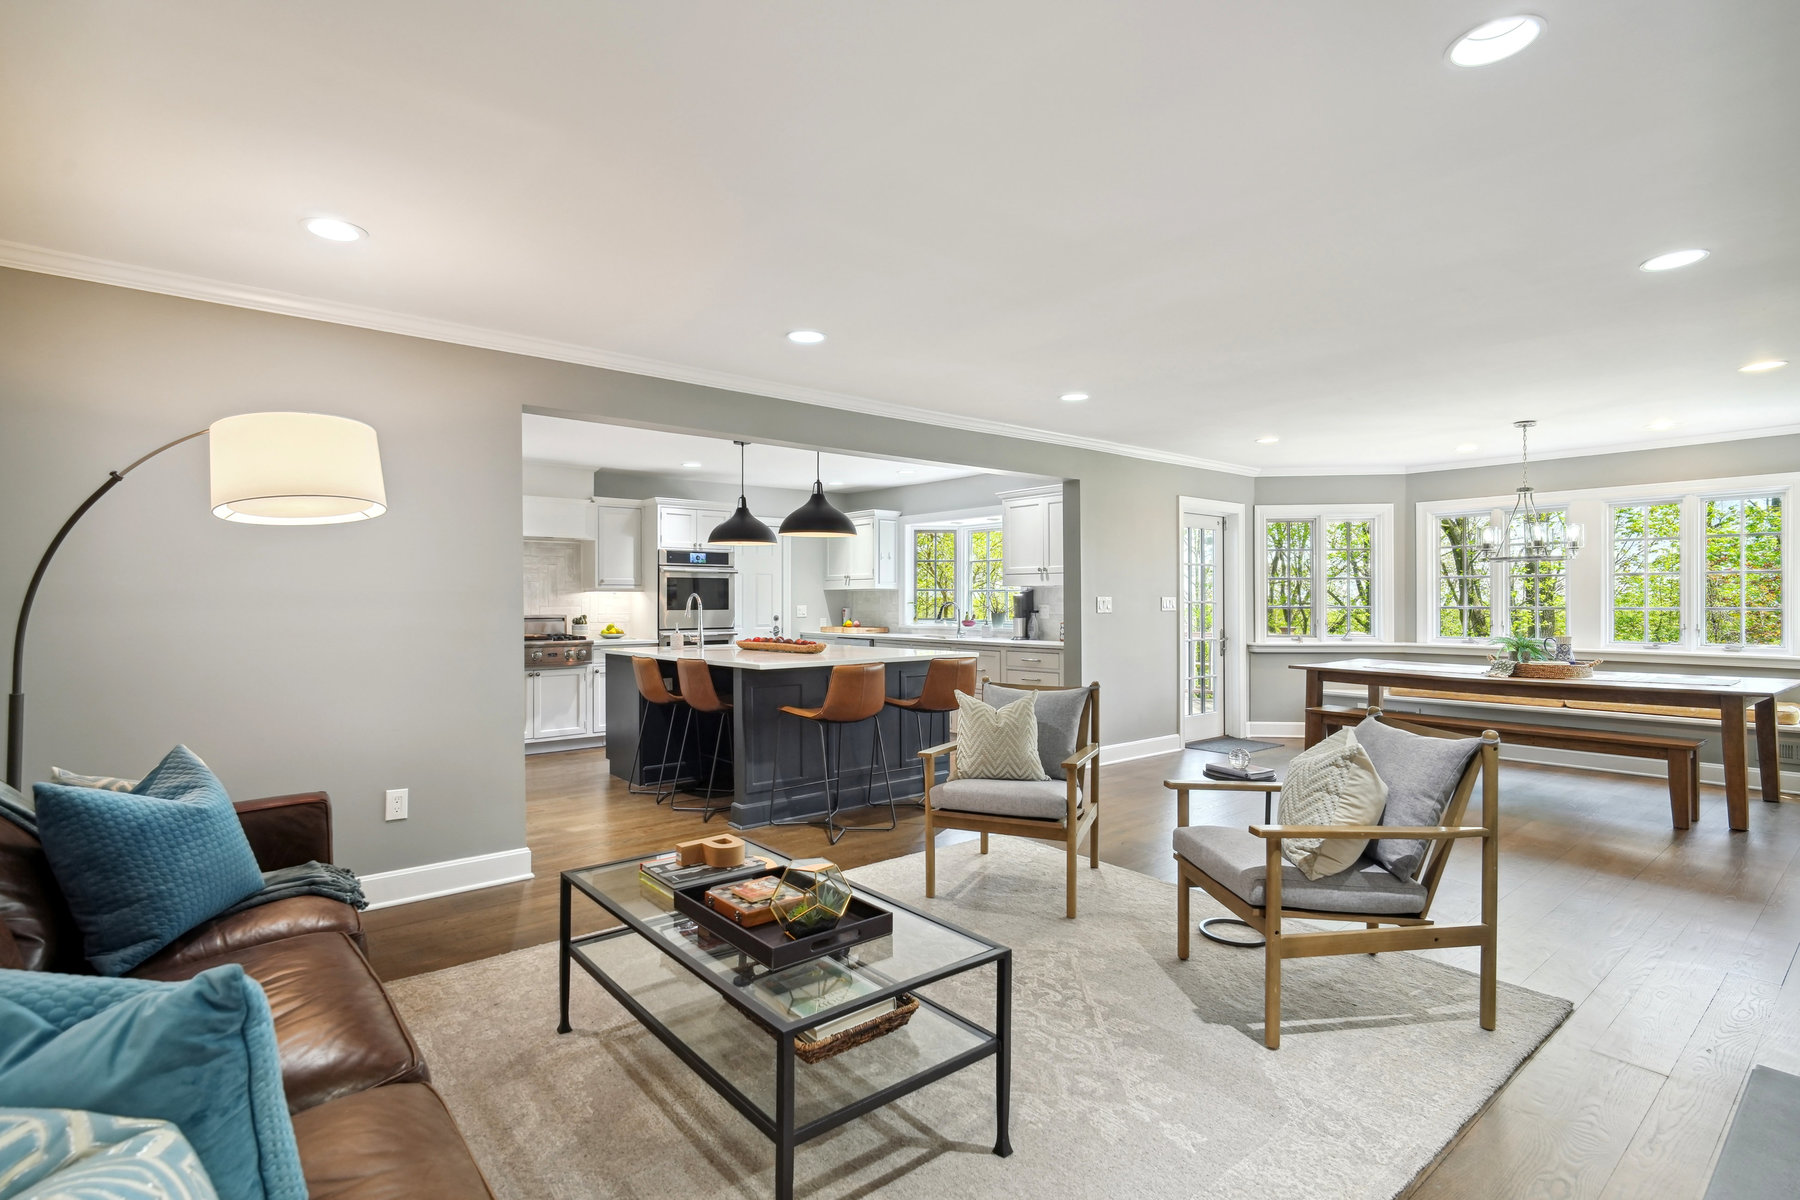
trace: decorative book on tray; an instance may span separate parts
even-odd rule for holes
[[[1239,769],[1223,763],[1207,763],[1203,768],[1203,773],[1210,778],[1233,781],[1268,782],[1276,780],[1276,772],[1269,768],[1249,768]]]

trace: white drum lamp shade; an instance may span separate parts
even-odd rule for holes
[[[238,415],[219,420],[210,427],[211,500],[214,515],[229,521],[259,524],[329,524],[371,519],[387,511],[376,430],[361,421],[330,415],[293,412],[268,412]]]

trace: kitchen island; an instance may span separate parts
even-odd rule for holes
[[[814,724],[779,712],[783,706],[815,707],[823,703],[833,666],[878,663],[886,665],[889,696],[918,696],[931,659],[960,656],[951,649],[828,645],[822,653],[806,654],[721,647],[607,652],[608,757],[612,774],[637,786],[654,787],[662,778],[658,768],[670,732],[667,713],[657,707],[640,705],[631,659],[636,655],[654,658],[674,690],[677,659],[707,662],[719,697],[732,702],[731,727],[716,786],[730,796],[730,825],[749,829],[779,818],[824,817],[826,796],[818,733]],[[875,721],[842,727],[841,811],[886,801],[886,792],[875,752],[875,726],[880,724],[896,798],[920,795],[924,783],[916,722],[906,720],[903,750],[900,711],[886,707]],[[677,707],[669,755],[673,760],[684,720],[692,720],[680,778],[703,780],[714,739],[714,718],[695,713],[690,719]],[[635,778],[629,777],[635,759],[639,759]]]

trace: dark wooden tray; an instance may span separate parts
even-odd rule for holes
[[[777,920],[753,927],[742,926],[709,907],[704,898],[705,886],[696,886],[674,892],[675,909],[767,969],[777,970],[849,948],[892,934],[893,913],[853,895],[847,911],[834,927],[802,938],[789,938]]]

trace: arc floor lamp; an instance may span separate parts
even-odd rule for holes
[[[6,783],[22,789],[24,716],[23,654],[27,625],[35,597],[48,565],[74,526],[96,503],[136,468],[174,447],[210,434],[210,486],[213,515],[240,523],[281,525],[341,523],[371,519],[386,512],[386,499],[376,431],[367,424],[348,418],[313,413],[265,412],[230,416],[154,449],[108,477],[63,523],[38,563],[21,603],[14,639],[7,730]]]

